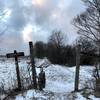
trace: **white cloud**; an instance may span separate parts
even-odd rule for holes
[[[20,48],[27,42],[31,40],[34,41],[41,40],[46,42],[48,38],[48,37],[52,31],[52,30],[56,29],[60,29],[67,34],[68,34],[69,40],[69,41],[73,41],[74,40],[76,36],[76,32],[72,25],[71,24],[72,19],[84,9],[84,8],[81,3],[80,0],[9,0],[9,3],[8,0],[3,0],[1,1],[0,2],[0,8],[2,8],[3,12],[5,9],[9,11],[8,12],[6,16],[6,20],[7,19],[5,24],[9,25],[8,28],[8,30],[4,33],[6,33],[4,37],[3,36],[2,44],[0,44],[0,46],[2,46],[6,45],[4,40],[6,40],[7,38],[8,44],[7,42],[7,47],[10,49],[16,46],[16,48]],[[1,26],[0,30],[2,28]],[[0,25],[2,24],[1,22]],[[10,42],[12,41],[13,43]]]

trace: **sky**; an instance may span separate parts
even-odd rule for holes
[[[14,52],[12,51],[16,49],[18,51],[23,51],[26,53],[28,53],[28,42],[32,40],[34,44],[37,41],[42,41],[47,42],[49,37],[53,30],[60,30],[66,35],[67,35],[67,42],[71,44],[76,39],[77,35],[76,29],[72,24],[72,22],[73,18],[79,14],[84,11],[85,8],[83,2],[80,1],[82,0],[0,0],[0,14],[1,16],[3,12],[3,16],[4,17],[0,16],[0,54],[5,54],[9,52]]]

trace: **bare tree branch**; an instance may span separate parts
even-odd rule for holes
[[[100,0],[83,0],[87,7],[86,11],[76,17],[73,22],[76,28],[77,26],[78,30],[78,34],[79,34],[86,37],[87,38],[88,38],[92,40],[96,42],[94,43],[100,43]]]
[[[1,24],[2,20],[6,14],[8,12],[6,11],[2,12],[0,12],[0,22]],[[5,29],[4,29],[0,32],[0,36],[4,35],[6,30],[8,29],[8,28],[7,24]]]

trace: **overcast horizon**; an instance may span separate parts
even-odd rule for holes
[[[80,1],[82,0],[0,0],[0,15],[2,12],[6,14],[2,17],[0,17],[0,55],[3,54],[5,54],[9,52],[13,52],[13,50],[23,51],[27,54],[29,50],[28,49],[28,43],[29,41],[33,41],[34,44],[36,41],[40,41],[47,42],[48,38],[53,30],[58,29],[56,30],[61,30],[63,33],[67,35],[68,43],[73,43],[73,42],[77,36],[76,30],[72,24],[71,23],[73,19],[76,15],[81,13],[85,8],[83,4],[84,3]],[[2,31],[7,30],[4,32]]]

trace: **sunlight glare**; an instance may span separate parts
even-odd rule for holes
[[[43,6],[43,5],[45,2],[45,0],[32,0],[33,5],[42,6]]]
[[[27,25],[22,32],[22,34],[24,42],[28,42],[32,40],[32,25]]]

